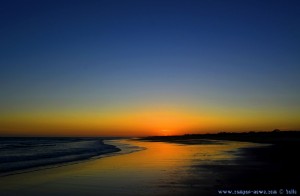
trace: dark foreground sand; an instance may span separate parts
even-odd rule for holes
[[[298,189],[299,182],[299,162],[296,158],[299,142],[279,143],[273,145],[244,142],[207,140],[203,139],[192,139],[183,141],[161,142],[137,141],[122,141],[129,144],[145,147],[147,150],[88,161],[73,165],[10,176],[0,178],[0,191],[1,195],[100,195],[204,195],[220,195],[217,190],[239,190],[270,189],[275,190]]]
[[[219,161],[219,164],[210,164],[204,165],[199,162],[193,165],[195,175],[187,181],[198,181],[199,184],[204,182],[198,180],[198,177],[202,171],[206,169],[214,173],[214,178],[217,190],[261,190],[274,191],[273,194],[275,193],[283,195],[295,194],[299,194],[300,188],[300,161],[299,157],[300,143],[300,132],[292,131],[294,132],[268,132],[246,133],[226,133],[218,134],[196,135],[175,136],[163,137],[154,137],[142,138],[149,141],[161,141],[175,143],[179,143],[187,145],[193,145],[204,142],[201,140],[212,139],[216,141],[222,141],[226,140],[235,141],[242,141],[253,142],[267,145],[258,147],[242,148],[235,154],[239,157],[234,160],[234,165],[232,160]]]
[[[210,164],[204,165],[200,163],[196,163],[192,166],[194,169],[195,175],[187,180],[190,181],[199,181],[197,183],[206,183],[197,180],[197,172],[200,176],[203,170],[208,170],[215,174],[214,179],[216,183],[216,189],[221,190],[274,190],[278,191],[283,189],[285,194],[289,190],[293,191],[296,190],[300,191],[300,161],[297,153],[300,146],[298,142],[296,143],[281,143],[258,147],[243,148],[235,154],[239,157],[233,161],[229,160],[219,161],[219,164]]]

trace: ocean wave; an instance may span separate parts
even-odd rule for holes
[[[86,159],[97,156],[109,153],[120,151],[120,149],[113,145],[104,144],[102,140],[97,138],[1,138],[0,149],[0,173],[1,175],[15,171],[51,165],[56,164],[66,163]]]

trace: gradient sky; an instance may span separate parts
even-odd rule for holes
[[[272,130],[276,128],[284,130],[300,130],[300,1],[238,0],[234,1],[214,0],[193,1],[185,0],[135,0],[98,0],[42,0],[1,0],[0,8],[0,135],[97,135],[101,136],[158,135],[228,131]]]

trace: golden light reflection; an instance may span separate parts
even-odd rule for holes
[[[0,181],[1,186],[0,191],[9,191],[10,193],[15,190],[22,190],[23,194],[34,190],[34,193],[46,193],[55,195],[57,193],[67,189],[69,194],[80,195],[87,195],[87,190],[100,192],[105,195],[115,195],[113,191],[128,191],[128,193],[133,190],[149,192],[152,186],[161,185],[161,186],[179,183],[181,179],[193,177],[193,172],[187,169],[196,164],[209,164],[213,165],[216,161],[233,159],[234,153],[225,153],[243,147],[259,146],[260,144],[237,142],[228,142],[228,144],[192,145],[182,145],[173,143],[155,142],[129,141],[122,141],[122,143],[148,148],[138,152],[85,161],[78,164],[26,173],[13,176],[2,177]],[[204,179],[208,184],[211,174],[204,171],[200,171],[198,178]],[[116,145],[118,142],[111,141],[106,143]],[[169,194],[160,194],[163,195],[171,195]]]

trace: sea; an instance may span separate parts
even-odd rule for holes
[[[105,139],[111,140],[112,138],[82,138],[48,137],[2,137],[0,140],[0,176],[13,174],[32,169],[40,169],[49,166],[54,166],[88,159],[110,153],[119,152],[121,149],[113,145],[104,143]]]

